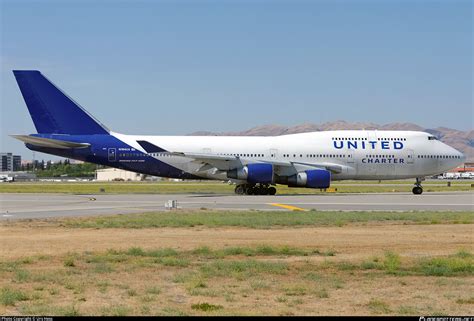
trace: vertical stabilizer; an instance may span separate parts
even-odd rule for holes
[[[63,134],[78,135],[101,134],[109,134],[108,129],[94,118],[78,104],[65,94],[38,71],[23,71],[15,70],[13,72],[38,133],[45,134]]]

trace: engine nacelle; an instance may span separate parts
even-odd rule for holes
[[[249,164],[241,168],[228,171],[226,177],[236,179],[245,180],[250,183],[260,183],[269,184],[273,182],[273,178],[274,174],[273,169],[273,165],[265,163],[257,163],[253,164]]]
[[[330,186],[331,176],[330,172],[326,170],[320,169],[315,170],[309,170],[295,174],[295,175],[288,177],[288,187],[298,187],[319,188],[327,188]]]

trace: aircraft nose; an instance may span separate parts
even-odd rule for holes
[[[452,147],[448,147],[450,148],[450,155],[452,155],[455,159],[456,163],[461,164],[465,162],[466,158],[466,157],[463,153],[456,149]]]
[[[465,162],[466,158],[466,156],[461,152],[457,150],[455,150],[454,155],[459,164],[461,164]]]

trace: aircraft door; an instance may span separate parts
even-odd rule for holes
[[[278,150],[276,149],[270,149],[270,155],[271,159],[277,159],[278,157]]]
[[[407,152],[407,164],[413,164],[414,162],[414,151],[412,149],[408,149]]]
[[[346,164],[347,164],[345,172],[349,177],[357,176],[358,174],[358,165],[355,159],[355,156],[354,151],[349,150],[344,154],[346,154],[345,156]]]
[[[355,163],[354,155],[354,151],[350,151],[350,149],[347,153],[347,163],[351,164]]]
[[[439,158],[438,161],[438,168],[441,172],[443,168],[447,168],[445,167],[449,164],[447,164],[447,160],[443,159],[444,158]]]
[[[375,157],[374,157],[377,153],[371,148],[372,144],[369,142],[377,142],[377,131],[373,130],[367,132],[367,138],[366,145],[368,149],[366,150],[368,151],[366,155],[364,155],[368,157],[361,156],[366,160],[361,162],[360,169],[360,174],[365,177],[369,179],[376,179],[378,174],[379,168],[378,169],[379,163],[374,163]]]
[[[116,148],[108,148],[108,160],[112,162],[115,162],[116,160],[117,155],[116,154]]]

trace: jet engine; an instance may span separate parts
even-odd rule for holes
[[[272,164],[262,163],[255,163],[253,164],[249,164],[243,167],[238,169],[234,169],[227,172],[227,177],[235,179],[245,180],[250,183],[254,183],[269,184],[273,182],[274,173]]]
[[[327,188],[330,186],[331,176],[330,172],[326,170],[320,169],[314,170],[309,170],[302,172],[296,174],[288,177],[288,181],[287,182],[289,187],[297,187],[320,188]]]

